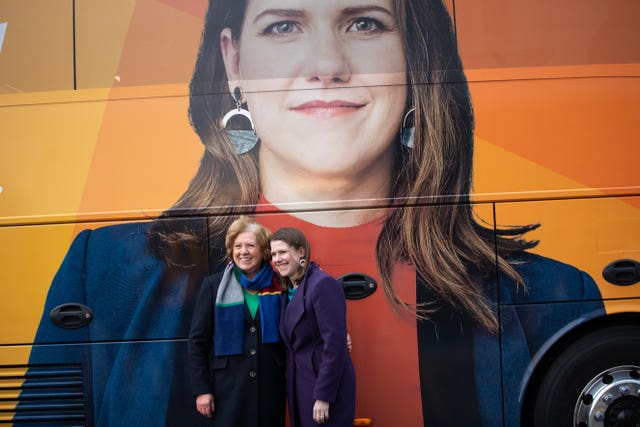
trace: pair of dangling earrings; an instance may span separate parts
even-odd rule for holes
[[[225,130],[234,148],[236,154],[245,154],[255,147],[259,139],[254,127],[250,112],[246,109],[242,108],[242,92],[240,87],[235,87],[232,94],[231,94],[236,104],[236,108],[229,111],[222,119],[222,126]],[[401,144],[405,147],[410,149],[414,147],[415,126],[407,126],[407,122],[412,114],[415,116],[415,107],[411,107],[408,112],[404,115],[400,135]],[[232,117],[241,116],[248,119],[251,129],[247,130],[226,129],[227,125]]]

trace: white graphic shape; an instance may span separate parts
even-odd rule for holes
[[[2,22],[4,23],[0,23],[0,51],[1,53],[2,49],[4,39],[6,32],[6,30],[8,26],[8,22]]]

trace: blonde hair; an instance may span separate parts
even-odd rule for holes
[[[234,243],[238,235],[244,232],[250,232],[254,234],[262,256],[262,263],[267,262],[271,259],[270,242],[271,234],[269,230],[255,221],[254,219],[243,215],[232,222],[227,231],[225,239],[226,252],[229,259],[233,259],[233,251]]]

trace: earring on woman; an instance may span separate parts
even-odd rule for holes
[[[410,115],[414,113],[414,124],[415,122],[415,107],[411,107],[408,112],[404,116],[401,131],[401,142],[404,147],[410,148],[410,149],[414,147],[415,125],[407,128],[407,121]]]
[[[242,108],[242,92],[240,87],[235,87],[232,94],[233,99],[236,103],[236,108],[229,111],[222,119],[222,125],[229,137],[237,154],[244,154],[251,150],[258,142],[259,138],[255,131],[253,122],[250,114],[248,110]],[[242,116],[249,120],[251,130],[244,130],[226,129],[227,124],[231,118],[236,116]]]
[[[300,266],[303,270],[306,267],[307,263],[307,262],[304,258],[300,258],[299,263]]]

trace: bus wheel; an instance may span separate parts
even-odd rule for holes
[[[534,427],[635,427],[640,426],[640,325],[623,325],[604,328],[583,337],[571,344],[554,360],[542,379],[535,396],[532,418]]]

